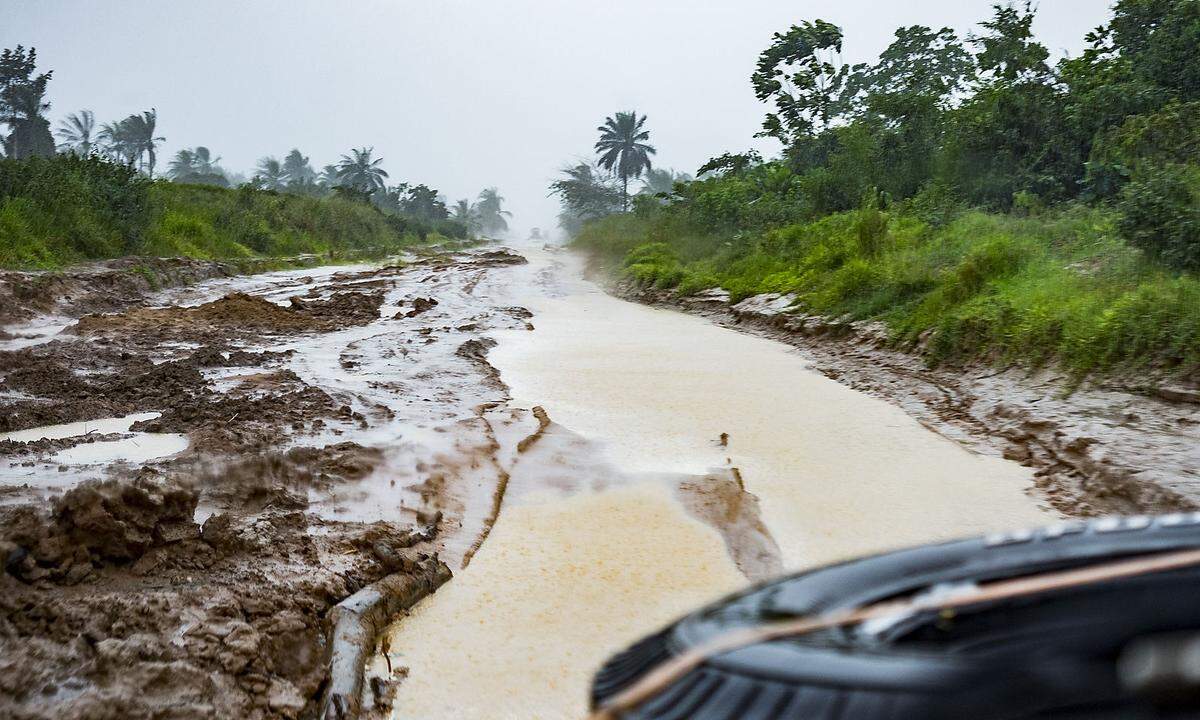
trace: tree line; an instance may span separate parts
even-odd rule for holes
[[[319,173],[300,149],[293,148],[281,160],[274,156],[261,157],[249,181],[225,170],[209,147],[199,146],[178,150],[168,163],[166,177],[175,182],[226,187],[244,184],[256,189],[317,197],[336,195],[372,204],[384,212],[407,216],[428,223],[457,222],[470,233],[500,234],[507,231],[510,213],[503,208],[504,199],[496,188],[485,188],[474,202],[463,198],[451,209],[438,191],[423,184],[388,184],[389,175],[371,147],[353,148],[333,164],[324,165]],[[158,134],[158,114],[156,108],[133,114],[121,120],[98,124],[91,109],[68,114],[53,133],[46,114],[51,107],[45,96],[53,71],[38,73],[36,49],[19,46],[0,52],[0,121],[10,128],[0,145],[8,158],[53,157],[56,153],[101,158],[136,170],[153,180],[158,162],[158,151],[165,138]]]
[[[768,106],[759,135],[779,141],[780,155],[765,161],[757,152],[727,153],[702,165],[698,181],[676,184],[668,191],[671,210],[706,228],[758,229],[805,221],[853,209],[902,203],[945,215],[956,207],[976,207],[997,212],[1037,213],[1042,208],[1073,203],[1111,206],[1120,212],[1122,236],[1154,257],[1181,268],[1200,268],[1200,62],[1200,3],[1193,0],[1118,0],[1109,22],[1089,33],[1083,53],[1051,63],[1049,50],[1033,36],[1035,9],[1031,2],[996,4],[975,31],[962,38],[950,27],[903,26],[874,63],[844,63],[842,28],[822,20],[805,21],[776,34],[758,59],[750,82],[757,98]],[[650,167],[649,152],[636,148],[643,127],[634,112],[610,117],[603,130],[617,135],[617,157],[604,145],[601,165],[573,165],[550,188],[562,198],[564,227],[577,229],[580,221],[626,210],[624,180]],[[621,189],[600,171],[615,168]]]

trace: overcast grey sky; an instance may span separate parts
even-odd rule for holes
[[[902,25],[950,26],[964,35],[990,13],[991,0],[841,0],[832,3],[809,0],[374,0],[170,1],[0,0],[0,46],[35,45],[43,68],[55,70],[49,91],[54,125],[67,113],[89,107],[102,122],[156,106],[167,157],[179,148],[207,144],[229,169],[249,174],[259,157],[299,147],[319,169],[353,146],[374,145],[394,181],[424,182],[442,191],[450,202],[495,184],[508,199],[515,233],[525,234],[531,226],[553,227],[557,205],[545,188],[564,161],[590,154],[596,127],[613,111],[634,108],[647,115],[659,165],[692,172],[710,156],[754,146],[773,154],[778,147],[752,139],[764,112],[748,84],[757,54],[769,44],[772,33],[801,20],[823,18],[844,27],[846,61],[872,61]],[[1056,57],[1080,52],[1084,34],[1108,18],[1110,0],[1041,0],[1036,32]]]

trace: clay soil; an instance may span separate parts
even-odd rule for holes
[[[390,420],[393,410],[352,399],[303,379],[288,366],[296,350],[264,350],[263,345],[300,347],[380,321],[402,323],[437,306],[437,298],[422,296],[382,319],[385,292],[415,273],[428,277],[468,265],[476,271],[517,261],[511,255],[478,253],[469,258],[436,255],[415,264],[341,273],[325,286],[302,278],[290,302],[237,291],[197,304],[160,306],[144,274],[120,262],[52,275],[0,273],[1,322],[34,321],[44,313],[73,319],[71,326],[48,342],[0,350],[0,433],[153,410],[162,414],[122,432],[30,441],[0,440],[0,466],[33,472],[34,481],[0,485],[0,718],[288,718],[317,716],[328,675],[330,609],[368,584],[399,573],[431,591],[446,575],[435,544],[441,513],[417,505],[391,521],[344,519],[312,504],[362,482],[386,461],[382,449],[354,441],[354,434]],[[77,482],[58,482],[56,476],[75,478],[76,468],[55,467],[54,454],[74,446],[139,436],[135,433],[182,433],[189,439],[186,452],[146,463],[102,466]],[[179,261],[157,269],[182,284],[233,274],[227,266]],[[411,329],[413,343],[428,343],[430,332]],[[344,352],[340,367],[352,370],[357,363]],[[491,382],[482,375],[465,383]]]

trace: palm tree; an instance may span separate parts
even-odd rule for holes
[[[388,178],[388,173],[378,166],[383,162],[382,158],[372,160],[373,148],[364,147],[360,149],[352,149],[349,155],[343,155],[337,166],[337,176],[341,184],[368,194],[385,187],[384,178]]]
[[[92,111],[86,109],[68,115],[62,122],[56,133],[62,141],[61,146],[64,152],[74,152],[82,156],[90,155],[94,145],[95,125],[95,119]]]
[[[287,176],[280,161],[274,157],[268,156],[260,159],[254,181],[266,189],[279,191],[285,188]]]
[[[103,124],[97,138],[103,145],[104,151],[109,157],[118,162],[132,166],[140,153],[138,144],[128,118],[121,121]]]
[[[216,164],[220,161],[220,157],[213,158],[209,149],[204,146],[197,146],[194,151],[197,174],[223,174],[221,168]]]
[[[148,175],[152,180],[156,161],[156,143],[166,139],[155,135],[156,130],[157,112],[154,108],[139,114],[130,115],[123,123],[127,124],[131,139],[136,148],[138,157],[145,155],[146,159],[142,166],[147,170]]]
[[[178,151],[170,163],[168,173],[172,180],[179,182],[228,186],[228,181],[223,170],[217,164],[221,158],[213,158],[209,149],[203,146],[198,146],[193,149],[183,149]]]
[[[338,172],[338,168],[334,165],[324,165],[322,171],[318,178],[318,184],[327,188],[333,188],[338,186],[341,181]]]
[[[298,149],[292,149],[284,159],[282,165],[283,171],[287,178],[287,183],[290,188],[304,188],[314,183],[318,176],[311,166],[308,157],[302,155]]]
[[[177,181],[196,173],[196,164],[197,164],[195,152],[189,149],[180,149],[169,163],[167,172],[168,176]]]
[[[490,187],[480,192],[477,208],[481,227],[484,232],[491,234],[506,232],[509,228],[505,217],[511,217],[511,213],[502,209],[502,204],[505,199],[499,195],[497,187]]]
[[[481,227],[479,210],[477,205],[472,204],[468,199],[460,199],[454,206],[452,210],[452,219],[462,223],[466,226],[471,233],[479,231]]]
[[[656,153],[656,148],[644,142],[649,139],[649,132],[641,129],[647,116],[638,117],[636,111],[616,113],[615,117],[606,118],[605,123],[597,128],[600,133],[600,138],[595,145],[595,150],[599,156],[599,165],[606,170],[615,171],[622,183],[622,210],[628,210],[628,179],[638,177],[646,170],[651,169],[651,162],[649,156]]]

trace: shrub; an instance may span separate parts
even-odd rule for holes
[[[1185,269],[1200,269],[1200,172],[1194,167],[1175,165],[1163,165],[1145,173],[1141,179],[1131,182],[1122,190],[1118,206],[1122,214],[1119,226],[1120,230],[1130,243],[1170,266]]]

